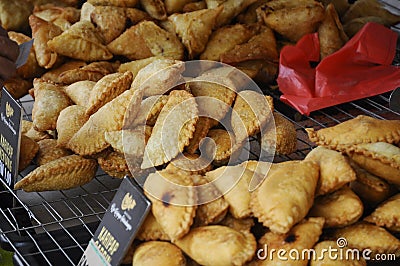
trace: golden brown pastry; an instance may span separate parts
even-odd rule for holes
[[[240,232],[226,226],[216,225],[210,225],[201,227],[193,228],[188,234],[181,238],[173,242],[195,261],[201,265],[213,266],[218,265],[242,265],[246,262],[251,260],[254,255],[256,248],[256,241],[254,237],[251,233],[244,232]]]
[[[259,247],[262,252],[257,252],[258,265],[263,266],[272,265],[276,266],[287,265],[295,266],[296,265],[308,265],[308,258],[302,259],[302,251],[306,249],[311,249],[318,240],[320,235],[322,234],[322,230],[324,223],[324,218],[318,217],[312,217],[302,221],[293,227],[289,232],[285,233],[268,232],[261,237],[258,242]],[[284,259],[279,258],[276,253],[271,253],[271,249],[278,250],[285,250],[283,257]],[[300,253],[297,258],[295,253],[289,254],[292,250],[298,250]]]
[[[86,114],[90,115],[96,112],[100,108],[128,89],[130,88],[132,81],[133,77],[131,72],[128,71],[124,73],[117,73],[109,74],[105,76],[98,81],[90,92],[87,105]]]
[[[187,145],[186,150],[189,154],[194,154],[198,149],[201,142],[207,135],[214,122],[211,118],[203,116],[199,116],[195,126],[195,130],[193,136],[190,140],[189,144]],[[212,152],[207,154],[212,155]]]
[[[0,17],[1,25],[4,29],[9,30],[21,32],[21,31],[25,31],[29,29],[28,18],[32,11],[33,6],[31,2],[27,2],[24,0],[5,0],[0,2]]]
[[[24,96],[28,94],[30,89],[32,88],[32,82],[28,80],[23,79],[19,77],[12,77],[14,78],[10,78],[5,81],[4,81],[3,85],[7,90],[13,97],[15,99],[19,99]]]
[[[253,218],[238,219],[233,217],[229,212],[219,224],[222,225],[227,226],[240,232],[250,232],[252,228],[255,224],[255,222]]]
[[[71,84],[80,81],[98,81],[106,75],[116,72],[117,68],[119,67],[119,63],[117,62],[114,63],[106,61],[99,61],[97,62],[93,62],[87,65],[84,65],[73,69],[67,70],[59,74],[59,83],[66,84]]]
[[[62,147],[67,147],[68,143],[77,131],[78,132],[81,127],[86,123],[89,118],[85,111],[85,107],[78,105],[72,105],[62,110],[59,115],[57,121],[56,125],[57,133],[57,146]]]
[[[164,3],[164,1],[160,0],[140,0],[141,5],[144,10],[153,18],[154,18],[158,20],[164,20],[167,18],[167,14],[166,9]]]
[[[336,151],[330,150],[324,147],[320,146],[314,149],[306,156],[305,160],[313,161],[319,164],[320,168],[320,178],[318,182],[317,188],[316,195],[323,195],[329,193],[338,189],[344,185],[356,179],[356,175],[352,168],[345,157],[340,153]]]
[[[57,146],[57,140],[55,139],[43,139],[45,140],[41,140],[38,142],[39,148],[38,153],[36,157],[36,161],[39,166],[43,165],[49,162],[62,157],[67,156],[72,154],[71,151],[64,148],[60,147]]]
[[[149,213],[145,220],[141,226],[135,238],[143,241],[158,240],[163,240],[168,241],[170,240],[167,234],[164,232],[152,213],[153,212],[149,212]]]
[[[344,15],[342,19],[344,24],[348,22],[355,18],[372,16],[386,18],[384,19],[392,24],[397,24],[400,20],[399,15],[394,14],[389,11],[385,7],[382,2],[375,0],[361,0],[357,1],[352,5],[350,7]]]
[[[127,19],[125,11],[125,8],[113,6],[95,6],[93,10],[90,15],[92,21],[96,26],[103,38],[105,44],[109,43],[120,35],[125,29],[127,23]]]
[[[375,143],[370,143],[358,144],[351,147],[347,152],[349,156],[354,162],[371,173],[380,177],[384,179],[390,183],[392,183],[398,186],[400,185],[400,148],[394,145],[384,142],[377,142]]]
[[[188,143],[193,134],[198,116],[197,104],[196,104],[194,96],[185,91],[174,90],[170,94],[168,100],[159,115],[145,149],[145,154],[141,168],[144,169],[161,165],[175,158],[184,148]]]
[[[213,159],[213,165],[221,165],[226,164],[229,160],[232,153],[232,149],[235,142],[233,134],[223,129],[212,129],[208,131],[207,137],[210,139],[206,139],[201,145],[201,149],[204,149],[205,155]]]
[[[189,3],[194,2],[191,0],[164,0],[165,10],[166,8],[167,14],[180,13],[182,13],[183,9],[184,6]]]
[[[373,223],[379,226],[384,227],[391,231],[400,232],[400,194],[396,194],[381,204],[368,216],[364,220],[368,222]]]
[[[23,170],[31,164],[34,158],[39,150],[39,146],[35,141],[28,137],[24,135],[21,135],[21,138],[19,158],[18,170],[19,172]]]
[[[86,65],[87,64],[83,61],[79,60],[69,60],[67,61],[61,65],[53,68],[49,70],[41,76],[41,80],[57,84],[59,84],[63,83],[61,80],[60,75],[65,72],[70,70],[74,70]]]
[[[364,208],[362,203],[358,196],[347,186],[345,186],[340,189],[334,192],[315,198],[314,203],[308,215],[308,216],[313,217],[321,217],[325,218],[325,222],[324,227],[328,228],[335,227],[343,227],[354,223],[359,220],[363,213]]]
[[[65,92],[71,100],[76,104],[82,107],[85,107],[85,111],[86,111],[86,107],[88,100],[90,96],[90,92],[93,88],[95,86],[96,82],[88,80],[82,80],[84,81],[79,81],[71,84],[63,88]]]
[[[65,31],[60,35],[54,38],[47,43],[50,50],[62,55],[72,58],[89,62],[105,60],[110,60],[113,56],[111,53],[103,43],[101,36],[97,33],[95,27],[91,22],[85,21],[79,21],[71,26],[68,30]]]
[[[216,22],[216,27],[217,27],[228,24],[230,22],[240,13],[244,10],[250,5],[256,1],[257,0],[229,0],[225,1],[215,1],[217,2],[221,2],[217,4],[222,7],[222,11],[221,12],[218,16],[218,18]],[[207,5],[209,9],[213,7],[210,7],[210,1],[207,1]]]
[[[14,189],[22,189],[27,192],[38,191],[61,190],[69,189],[86,184],[92,180],[95,176],[97,165],[96,161],[90,159],[86,159],[77,155],[70,155],[52,161],[35,169],[22,179],[15,184]]]
[[[38,81],[34,83],[34,92],[35,100],[33,105],[32,114],[33,126],[36,130],[41,131],[52,130],[56,129],[56,123],[60,112],[71,104],[71,102],[67,95],[64,92],[61,87],[46,82]]]
[[[186,260],[184,255],[180,249],[173,244],[168,242],[158,241],[150,241],[141,244],[136,248],[134,253],[132,265],[151,266],[155,265],[174,266],[186,266]]]
[[[134,7],[138,4],[139,0],[88,0],[87,2],[93,5],[103,5],[108,6],[106,5],[125,7]]]
[[[112,177],[120,178],[124,178],[126,176],[132,176],[124,155],[118,152],[112,152],[107,154],[103,157],[98,157],[97,161],[101,169],[106,173]]]
[[[166,167],[166,169],[171,170],[169,171],[176,172],[183,171],[184,173],[188,173],[192,175],[203,175],[212,170],[212,167],[211,162],[204,157],[197,154],[193,154],[183,153],[177,157],[172,160]]]
[[[33,122],[26,120],[23,119],[21,122],[21,134],[24,135],[25,135],[30,138],[36,142],[41,141],[39,140],[51,138],[51,134],[50,136],[47,132],[40,132],[34,129],[33,126]]]
[[[331,127],[321,129],[316,131],[311,128],[307,128],[306,130],[311,141],[312,141],[318,145],[325,146],[338,150],[342,150],[354,144],[371,143],[381,141],[391,143],[398,143],[400,140],[400,120],[382,120],[364,115],[360,115],[356,117]]]
[[[312,206],[319,175],[319,168],[316,163],[309,161],[288,161],[283,163],[273,164],[267,176],[262,183],[252,194],[250,205],[255,217],[272,231],[278,233],[286,233],[291,229],[293,225],[302,220],[306,215]]]

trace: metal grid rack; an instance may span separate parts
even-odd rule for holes
[[[11,189],[4,183],[0,190],[0,241],[1,247],[14,252],[14,263],[18,265],[76,265],[87,246],[119,186],[121,180],[112,178],[99,170],[95,179],[88,184],[81,187],[65,191],[37,192],[26,193],[22,191],[15,191]],[[275,162],[290,160],[302,159],[315,146],[308,139],[305,128],[312,127],[316,129],[331,126],[350,119],[362,114],[382,119],[400,119],[400,114],[389,109],[389,93],[344,104],[314,112],[309,116],[302,116],[278,100],[279,94],[274,91],[268,91],[275,99],[274,104],[277,111],[295,124],[298,138],[298,149],[292,154],[285,156],[279,156],[275,157]],[[27,96],[19,100],[24,108],[24,119],[30,119],[33,99]],[[385,0],[388,9],[399,13],[399,0]],[[399,46],[394,64],[400,65],[400,51]],[[33,168],[29,168],[20,174],[20,178],[27,174]],[[400,24],[392,28],[400,34]]]

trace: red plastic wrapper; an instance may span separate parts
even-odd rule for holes
[[[282,95],[281,100],[292,106],[302,114],[308,115],[313,111],[343,103],[384,93],[400,87],[400,67],[391,65],[395,56],[396,51],[397,33],[379,24],[373,23],[368,23],[338,51],[326,57],[314,69],[309,63],[318,62],[320,57],[319,39],[317,33],[305,35],[295,46],[287,46],[282,49],[280,57],[279,73],[277,81]]]

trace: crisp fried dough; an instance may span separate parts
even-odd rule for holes
[[[208,160],[203,157],[201,157],[197,154],[191,154],[185,153],[181,155],[180,155],[171,161],[166,167],[166,169],[171,171],[172,172],[178,172],[182,171],[187,174],[188,173],[194,175],[203,175],[208,172],[212,170],[212,166]]]
[[[186,259],[182,251],[178,247],[171,243],[162,241],[150,241],[141,244],[135,249],[133,257],[132,265],[149,265],[147,266],[153,265],[176,266],[186,266]]]
[[[62,30],[57,26],[51,23],[37,17],[32,14],[29,18],[29,23],[32,30],[32,37],[34,40],[33,46],[35,51],[36,59],[39,65],[40,66],[48,69],[52,67],[57,63],[58,63],[60,59],[57,52],[51,50],[51,49],[48,45],[48,41],[52,40],[53,38],[62,34]]]
[[[140,0],[141,5],[144,10],[152,17],[158,20],[165,20],[167,17],[167,12],[165,6],[164,1],[160,0]]]
[[[396,194],[381,204],[368,216],[364,220],[368,222],[373,223],[379,226],[384,227],[391,231],[400,232],[400,194]]]
[[[223,8],[218,8],[214,9],[206,9],[180,14],[173,14],[167,18],[173,23],[176,34],[179,36],[183,44],[189,52],[189,58],[193,58],[203,52],[214,27],[218,16],[221,12]]]
[[[63,71],[59,76],[59,82],[65,84],[71,84],[80,81],[93,81],[97,82],[106,75],[110,74],[115,72],[119,65],[119,62],[114,63],[106,61],[101,61],[97,62],[93,62],[87,65],[82,66],[74,69]]]
[[[356,175],[345,157],[340,153],[336,151],[330,150],[324,147],[320,146],[311,151],[304,160],[313,161],[319,164],[320,168],[320,176],[317,187],[316,195],[321,195],[329,193],[338,189],[347,183],[356,180]]]
[[[26,120],[22,120],[21,123],[21,134],[24,135],[25,135],[30,138],[36,142],[41,141],[39,140],[51,138],[51,134],[50,136],[47,132],[42,132],[38,131],[33,128],[33,122]]]
[[[141,159],[143,157],[145,146],[151,134],[152,128],[147,126],[141,126],[134,129],[125,129],[117,131],[109,131],[105,132],[105,139],[111,146],[115,151],[133,156]]]
[[[30,89],[32,88],[32,82],[28,80],[23,79],[19,77],[12,77],[14,78],[10,78],[5,81],[4,81],[3,85],[7,90],[13,97],[15,99],[19,99],[28,94]]]
[[[103,38],[105,44],[109,43],[120,35],[125,29],[126,24],[127,20],[125,12],[125,8],[112,6],[96,6],[92,12],[90,16],[92,21],[101,34]]]
[[[36,130],[41,131],[52,130],[56,129],[56,123],[59,115],[62,110],[70,105],[72,103],[68,97],[63,91],[61,87],[48,83],[39,81],[34,84],[34,88],[35,100],[33,106],[32,112],[33,126]]]
[[[215,27],[217,27],[216,28],[229,23],[240,13],[244,10],[250,5],[257,1],[255,0],[227,0],[222,2],[218,7],[222,7],[222,11],[218,16]]]
[[[271,169],[261,185],[253,192],[250,204],[252,210],[255,217],[272,231],[278,233],[287,233],[291,229],[293,225],[302,220],[306,215],[312,206],[319,175],[319,168],[316,163],[308,161],[289,161],[272,165]]]
[[[149,175],[144,185],[144,193],[149,198],[152,203],[152,212],[154,216],[164,232],[168,235],[170,239],[174,241],[182,237],[188,233],[193,222],[197,207],[195,204],[197,200],[196,194],[193,188],[189,187],[193,185],[193,181],[187,176],[163,170]]]
[[[189,144],[186,148],[186,151],[190,154],[194,154],[198,149],[201,142],[207,135],[209,131],[209,130],[212,126],[212,119],[208,117],[200,116],[202,117],[199,117],[195,127],[195,131],[192,138],[190,140]]]
[[[212,129],[208,131],[207,137],[210,138],[201,144],[207,156],[213,158],[213,165],[221,165],[226,164],[229,160],[232,153],[232,149],[235,141],[233,134],[223,129]],[[215,146],[215,152],[214,149],[214,144]],[[213,150],[215,153],[214,155]]]
[[[400,16],[392,13],[384,7],[383,3],[379,1],[375,0],[358,0],[352,5],[350,7],[347,11],[342,18],[343,23],[346,23],[356,18],[369,16],[382,17],[391,24],[397,24],[400,20]]]
[[[313,206],[310,211],[308,215],[312,217],[325,217],[325,222],[324,227],[328,228],[335,227],[343,227],[354,223],[359,220],[363,213],[364,208],[362,203],[360,199],[348,186],[344,186],[344,187],[330,194],[325,195],[315,198]]]
[[[36,161],[39,166],[43,165],[49,162],[62,157],[67,156],[72,154],[71,151],[62,147],[58,147],[57,144],[57,140],[55,139],[45,139],[38,142],[39,148],[36,158]]]
[[[317,259],[310,260],[310,266],[367,266],[365,259],[360,255],[358,259],[356,256],[352,257],[348,256],[348,258],[344,257],[340,258],[339,256],[335,258],[334,256],[321,256]],[[325,240],[316,244],[313,248],[318,256],[318,254],[324,254],[328,250],[337,249],[338,245],[337,246],[337,241],[329,240]],[[340,249],[343,254],[350,254],[351,249],[347,247],[340,247]]]
[[[67,86],[63,88],[65,92],[72,101],[76,104],[82,106],[80,107],[85,107],[86,112],[86,108],[87,102],[90,96],[90,92],[93,88],[95,86],[96,82],[88,80],[84,80],[82,81],[78,81]]]
[[[268,250],[272,249],[279,250],[285,250],[288,255],[291,250],[299,250],[311,249],[318,240],[320,235],[322,234],[322,230],[324,223],[324,218],[318,217],[312,217],[302,221],[296,225],[288,232],[283,234],[270,231],[265,234],[259,239],[258,244],[260,248],[268,247]],[[304,266],[308,265],[308,260],[302,258],[300,254],[299,257],[292,256],[288,256],[286,260],[280,260],[278,256],[267,256],[264,260],[259,260],[259,266],[276,265]],[[269,251],[265,250],[268,255]]]
[[[391,143],[398,143],[400,140],[400,120],[382,120],[363,115],[360,115],[355,118],[346,121],[331,127],[321,129],[316,131],[311,128],[307,128],[306,130],[311,141],[312,141],[318,145],[327,146],[333,149],[342,150],[351,145],[363,143],[369,143],[381,141]]]
[[[69,29],[65,31],[60,35],[47,42],[50,50],[55,52],[58,54],[64,55],[72,58],[89,62],[105,60],[110,60],[113,56],[104,44],[102,39],[92,23],[87,21],[81,21],[72,25]]]
[[[160,165],[169,161],[176,157],[184,148],[192,137],[195,130],[195,124],[198,118],[198,112],[194,96],[185,91],[172,91],[170,94],[167,102],[161,111],[152,132],[145,149],[145,155],[141,167],[144,169]]]
[[[102,5],[106,6],[111,5],[111,6],[128,7],[134,7],[138,4],[139,0],[88,0],[87,2],[93,5]]]
[[[130,170],[125,158],[124,154],[117,152],[113,152],[109,153],[103,157],[98,157],[97,161],[100,167],[104,172],[113,177],[119,178],[123,178],[126,176],[131,176]]]
[[[96,112],[103,106],[125,91],[130,88],[132,81],[133,77],[131,72],[128,71],[124,73],[117,73],[109,74],[105,76],[98,81],[90,92],[90,93],[87,105],[86,114],[90,115]]]
[[[193,2],[193,0],[164,0],[164,3],[167,14],[180,13],[182,13],[184,6],[189,3]]]
[[[74,70],[86,65],[87,64],[83,61],[79,60],[70,60],[55,68],[53,68],[48,71],[41,76],[41,80],[57,84],[62,84],[60,76],[61,74],[70,70]]]
[[[38,152],[39,150],[39,146],[35,141],[28,137],[24,135],[21,135],[21,140],[19,158],[18,170],[19,172],[23,170],[27,167],[32,163],[32,161]]]
[[[72,105],[62,110],[59,115],[57,121],[56,125],[57,133],[57,146],[60,147],[66,148],[69,141],[80,128],[88,121],[89,117],[85,112],[85,107],[77,105]]]
[[[354,145],[346,151],[350,158],[363,168],[371,173],[380,177],[391,183],[392,183],[398,186],[400,185],[400,148],[394,145],[384,142],[377,142],[375,143],[366,143]]]
[[[253,257],[256,250],[256,240],[252,234],[245,232],[240,232],[226,226],[216,225],[210,225],[201,227],[193,228],[188,234],[174,242],[181,249],[191,258],[201,265],[242,265]],[[207,246],[203,244],[207,242]]]
[[[155,95],[147,98],[142,101],[139,112],[135,118],[133,124],[128,126],[134,128],[132,127],[148,124],[146,125],[153,126],[154,126],[158,117],[158,116],[162,109],[164,107],[168,100],[168,95]]]
[[[123,63],[119,66],[118,71],[119,72],[123,72],[121,73],[128,71],[132,72],[133,76],[133,78],[134,80],[140,70],[149,64],[160,58],[161,57],[156,56],[152,56],[147,58],[135,60],[129,62]]]
[[[15,184],[14,189],[22,189],[27,192],[37,191],[60,190],[69,189],[83,185],[91,181],[95,176],[97,165],[96,161],[90,159],[86,159],[77,155],[70,155],[52,161],[35,169],[22,179]]]
[[[139,230],[137,234],[136,239],[143,240],[141,241],[162,240],[168,241],[170,240],[168,236],[162,229],[160,225],[157,221],[151,211],[149,213]]]

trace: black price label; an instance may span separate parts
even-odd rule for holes
[[[0,107],[0,176],[10,188],[12,188],[16,177],[18,173],[18,164],[19,154],[20,138],[21,118],[22,112],[21,107],[15,99],[11,96],[7,90],[3,87],[1,92]]]
[[[145,197],[142,190],[132,179],[125,177],[105,214],[99,226],[82,257],[78,265],[119,265],[133,241],[137,233],[150,210],[151,204],[149,200]]]

